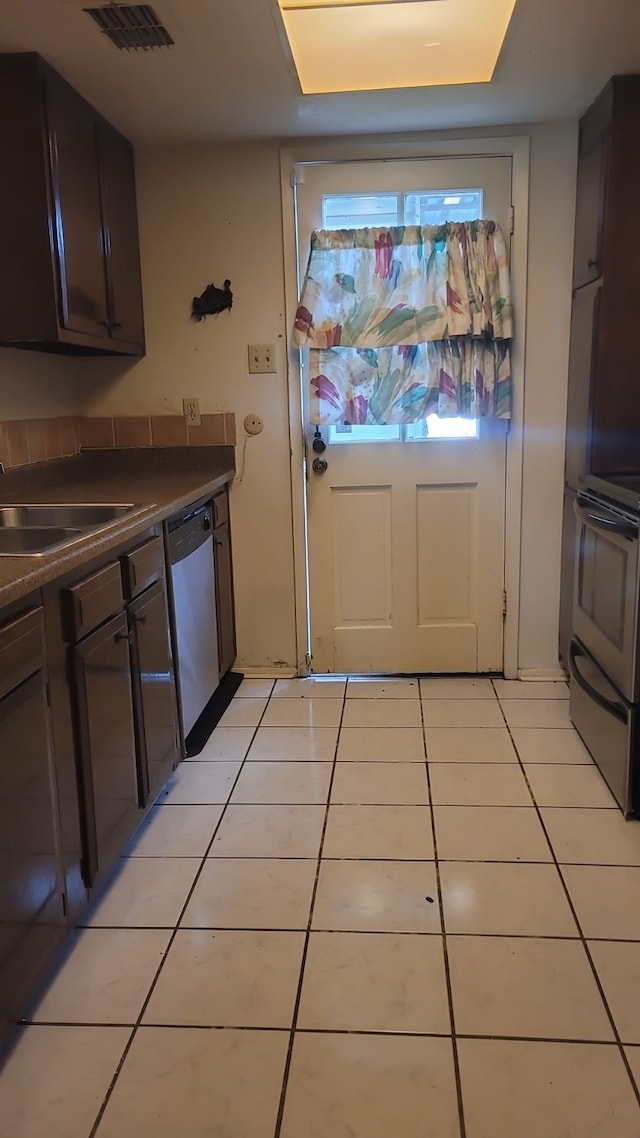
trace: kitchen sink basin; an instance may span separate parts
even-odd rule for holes
[[[0,556],[40,556],[64,547],[93,533],[107,528],[136,513],[147,509],[149,505],[113,503],[97,504],[64,503],[60,504],[0,504]]]
[[[28,505],[0,505],[0,530],[7,528],[55,527],[84,529],[109,524],[124,518],[134,511],[144,508],[133,504],[30,504]]]
[[[18,556],[23,555],[41,555],[50,551],[56,547],[61,547],[73,541],[82,536],[83,530],[67,527],[40,527],[20,528],[15,527],[0,529],[0,555]]]

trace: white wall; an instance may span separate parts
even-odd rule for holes
[[[75,414],[78,409],[77,389],[79,361],[37,352],[0,348],[0,421],[28,418],[40,418]]]
[[[282,231],[277,142],[248,145],[148,151],[138,155],[138,186],[148,355],[139,363],[83,361],[87,382],[82,410],[90,414],[178,411],[184,394],[200,397],[202,410],[236,411],[239,428],[246,413],[254,410],[266,420],[264,433],[247,444],[245,478],[232,489],[232,508],[240,667],[295,665],[295,626],[287,406]],[[557,668],[557,641],[564,431],[570,304],[577,131],[575,123],[497,129],[489,133],[531,135],[531,186],[528,318],[527,333],[521,599],[519,665],[522,670],[543,672]],[[198,325],[189,320],[190,300],[211,280],[220,285],[228,275],[235,295],[233,310]],[[277,342],[277,375],[250,377],[247,372],[248,342]]]
[[[520,671],[525,673],[557,667],[558,630],[565,425],[572,284],[573,236],[577,154],[577,124],[551,124],[531,129],[530,212],[527,332],[526,341],[525,400],[519,661]]]
[[[288,411],[284,341],[284,288],[278,146],[274,144],[149,152],[138,155],[137,173],[147,350],[146,359],[134,364],[117,361],[87,361],[88,379],[83,408],[85,414],[181,412],[183,395],[199,397],[202,411],[234,411],[239,425],[238,467],[242,469],[242,421],[248,412],[257,412],[265,421],[264,433],[247,441],[244,479],[234,483],[231,496],[239,667],[295,667],[295,637]],[[232,281],[233,310],[196,324],[189,318],[191,299],[212,281],[221,286],[226,276]],[[248,376],[247,343],[266,342],[277,344],[277,374]]]

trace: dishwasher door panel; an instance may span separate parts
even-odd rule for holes
[[[179,689],[184,735],[188,734],[219,684],[213,539],[210,533],[207,538],[187,556],[171,565],[172,587],[175,622]]]

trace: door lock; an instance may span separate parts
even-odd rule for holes
[[[325,472],[328,468],[328,463],[326,459],[317,457],[312,461],[312,470],[317,474],[321,474]]]
[[[319,427],[316,425],[312,446],[313,451],[317,454],[322,454],[326,449],[326,444],[321,434]]]

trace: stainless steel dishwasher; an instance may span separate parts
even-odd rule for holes
[[[168,540],[176,640],[178,688],[184,735],[190,731],[219,684],[212,510],[210,505],[204,505],[172,520],[168,528]]]

